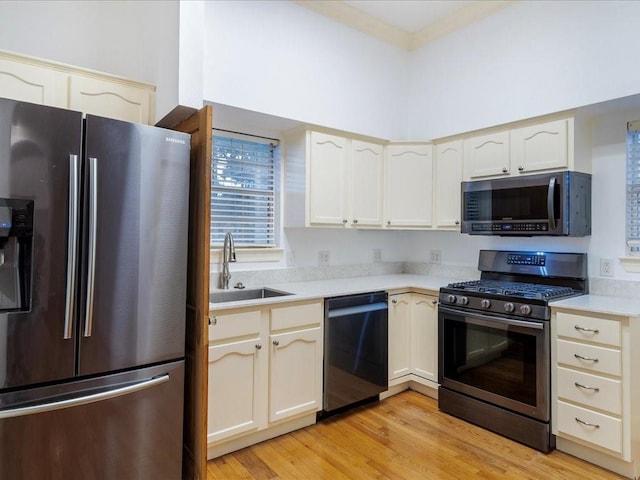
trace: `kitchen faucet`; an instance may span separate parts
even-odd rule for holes
[[[234,242],[232,234],[229,231],[225,236],[224,240],[223,251],[223,259],[222,270],[220,278],[220,288],[225,289],[229,289],[229,282],[231,275],[229,272],[229,262],[236,262],[236,256]]]

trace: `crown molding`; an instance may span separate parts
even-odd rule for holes
[[[419,48],[435,40],[487,17],[504,8],[513,4],[518,0],[481,0],[461,8],[414,33],[407,32],[359,10],[339,0],[293,0],[299,5],[337,21],[390,44],[409,51]]]
[[[373,36],[390,44],[409,50],[411,43],[411,34],[401,29],[386,23],[343,2],[338,0],[293,0],[298,4],[315,12],[323,15],[369,35]]]

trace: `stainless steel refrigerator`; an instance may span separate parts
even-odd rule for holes
[[[56,108],[0,99],[0,478],[13,480],[48,479],[181,479],[184,372],[189,157],[189,135],[153,127],[128,123]]]

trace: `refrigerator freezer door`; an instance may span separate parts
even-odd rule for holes
[[[150,368],[33,390],[0,395],[0,475],[6,479],[97,480],[127,479],[132,480],[161,479],[180,479],[182,465],[182,423],[184,376],[184,362],[180,361]],[[39,413],[22,413],[39,410]]]
[[[162,129],[87,115],[85,139],[84,214],[83,292],[84,306],[80,320],[79,375],[89,375],[176,359],[184,356],[185,330],[189,162],[190,141],[188,135]]]
[[[30,277],[28,305],[21,305],[21,311],[0,311],[0,390],[71,378],[74,373],[75,340],[72,335],[73,327],[73,275],[76,269],[68,254],[75,248],[67,243],[76,223],[69,220],[70,200],[77,192],[70,192],[70,178],[75,167],[80,168],[82,115],[76,112],[0,98],[0,198],[33,201],[33,229],[30,243],[21,244],[22,254],[26,253],[25,248],[30,249],[31,265],[25,265],[24,278]]]

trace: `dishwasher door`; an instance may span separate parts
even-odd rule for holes
[[[326,413],[357,402],[374,397],[388,388],[388,296],[386,291],[348,296],[325,299],[325,324],[324,391],[323,408]]]

